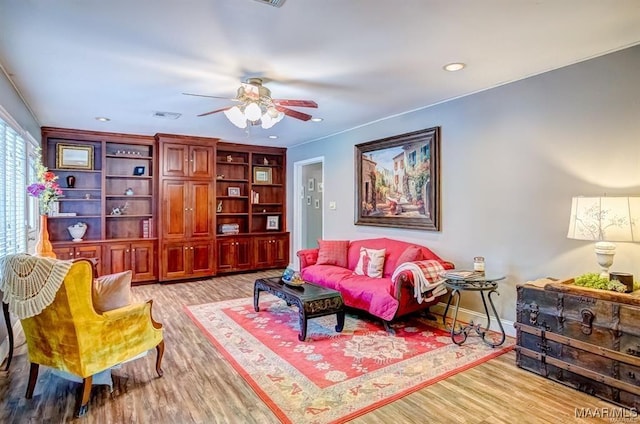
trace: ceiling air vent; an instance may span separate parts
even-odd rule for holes
[[[255,0],[261,3],[270,5],[276,7],[281,7],[285,0]]]
[[[181,115],[180,113],[155,111],[152,116],[153,116],[157,118],[168,119],[178,119]]]

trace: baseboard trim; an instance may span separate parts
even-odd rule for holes
[[[458,313],[458,319],[465,322],[469,322],[473,320],[474,322],[478,323],[486,324],[486,314],[463,308],[459,308]],[[500,320],[507,336],[516,337],[516,330],[513,321],[502,319]],[[438,304],[431,306],[430,310],[436,314],[443,315],[446,307],[445,303],[440,302]],[[498,324],[492,315],[490,329],[494,331],[500,331]],[[449,311],[449,316],[452,316],[452,307]]]

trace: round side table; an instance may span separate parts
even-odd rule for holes
[[[447,279],[444,285],[451,290],[445,311],[443,315],[443,323],[447,329],[449,329],[446,323],[447,315],[453,299],[456,298],[453,319],[450,330],[452,341],[458,345],[462,345],[466,340],[472,329],[482,338],[483,342],[492,347],[496,347],[504,343],[506,336],[505,332],[491,297],[493,293],[500,295],[497,291],[498,281],[503,280],[505,276],[487,275],[481,275],[473,274],[467,277],[462,274],[456,275],[454,270],[443,276]],[[464,326],[458,324],[458,328],[456,329],[461,292],[472,291],[480,292],[487,320],[486,326],[482,327],[480,323],[476,324],[472,321]],[[487,304],[487,297],[494,316],[499,326],[501,333],[499,340],[492,340],[486,337],[491,322],[491,318]]]

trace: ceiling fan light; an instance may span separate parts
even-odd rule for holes
[[[244,115],[239,107],[235,106],[229,109],[228,109],[223,112],[228,119],[236,126],[243,129],[247,127],[247,122]]]
[[[265,113],[262,117],[261,121],[263,121],[261,125],[263,129],[268,129],[272,127],[277,123],[269,114],[270,113]]]
[[[260,106],[254,102],[249,102],[245,108],[244,113],[244,115],[248,121],[257,121],[261,118],[262,114],[262,112]]]
[[[273,106],[270,106],[267,110],[267,114],[268,114],[270,118],[277,118],[280,112]]]

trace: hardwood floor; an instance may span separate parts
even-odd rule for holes
[[[78,420],[73,417],[79,384],[50,375],[39,378],[33,400],[24,398],[28,376],[27,356],[23,353],[16,356],[8,373],[0,374],[0,423],[56,423],[72,421],[90,423],[275,423],[280,422],[243,379],[211,344],[183,311],[183,306],[251,296],[254,279],[280,274],[275,271],[221,277],[199,282],[138,286],[132,289],[137,300],[154,299],[154,317],[164,325],[166,348],[163,363],[164,377],[158,379],[155,370],[155,350],[145,357],[126,364],[113,372],[113,392],[106,386],[94,386],[87,416]],[[576,418],[576,409],[589,408],[591,412],[619,412],[616,406],[515,367],[515,353],[511,352],[402,398],[384,407],[375,410],[352,421],[359,424],[420,423],[611,423],[611,418]]]

